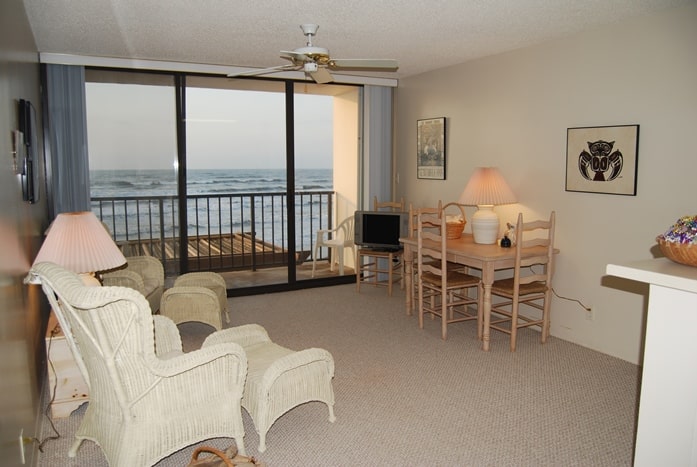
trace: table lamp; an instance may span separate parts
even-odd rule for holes
[[[80,275],[86,284],[91,283],[97,286],[99,272],[115,269],[125,264],[126,260],[107,230],[91,211],[63,213],[59,214],[49,227],[46,238],[33,264],[41,262],[52,262]]]
[[[477,167],[464,189],[459,199],[460,204],[477,206],[477,210],[471,219],[472,231],[475,243],[482,244],[493,244],[497,241],[499,230],[499,218],[492,208],[496,205],[514,203],[518,200],[496,167]]]

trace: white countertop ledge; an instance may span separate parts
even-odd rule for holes
[[[642,260],[620,264],[608,264],[606,268],[606,273],[610,275],[661,286],[697,293],[697,267],[688,266],[676,263],[666,258],[656,258],[652,259]]]

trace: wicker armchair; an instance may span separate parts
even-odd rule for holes
[[[102,281],[104,286],[118,286],[127,287],[139,291],[147,300],[150,306],[151,312],[154,313],[158,311],[164,288],[164,269],[161,262],[157,258],[149,256],[135,256],[131,257],[127,257],[127,267],[102,274]]]
[[[41,262],[32,268],[29,278],[30,282],[40,282],[55,312],[89,388],[90,401],[69,456],[74,458],[83,440],[88,439],[98,443],[111,466],[148,466],[187,446],[210,438],[227,437],[234,438],[240,451],[244,453],[244,432],[240,402],[243,392],[247,370],[247,359],[240,345],[228,342],[207,343],[199,350],[183,354],[176,325],[166,318],[152,315],[147,302],[141,294],[129,288],[119,287],[86,287],[76,275],[54,264]]]
[[[220,331],[209,335],[204,342],[204,346],[232,342],[238,343],[246,352],[249,366],[242,404],[251,417],[260,438],[258,450],[263,453],[266,449],[266,433],[276,420],[288,411],[297,406],[310,401],[325,402],[329,411],[329,421],[334,423],[335,417],[333,409],[334,399],[332,380],[334,373],[334,363],[332,355],[324,349],[311,348],[296,352],[273,343],[264,328],[254,323]]]

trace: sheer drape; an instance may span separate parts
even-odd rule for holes
[[[387,201],[392,200],[392,133],[393,117],[392,113],[393,91],[392,87],[367,85],[364,87],[363,102],[363,161],[361,174],[363,178],[362,203],[364,209],[372,209],[373,196],[377,196],[380,201]]]
[[[47,170],[47,176],[49,187],[49,214],[52,218],[63,212],[82,211],[90,210],[89,164],[87,142],[84,67],[48,64],[46,68],[46,98],[47,106],[45,110]]]

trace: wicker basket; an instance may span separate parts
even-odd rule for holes
[[[681,264],[697,267],[697,244],[684,244],[667,241],[660,237],[657,237],[657,241],[662,252],[665,256],[671,260]]]
[[[465,220],[458,222],[450,222],[446,223],[446,239],[457,239],[461,238],[466,222]]]
[[[448,239],[457,239],[461,238],[466,222],[466,214],[463,205],[455,202],[451,202],[442,206],[442,215],[446,216],[446,237]],[[460,214],[457,217],[453,216],[449,222],[445,212],[450,208],[451,210],[456,207]]]

